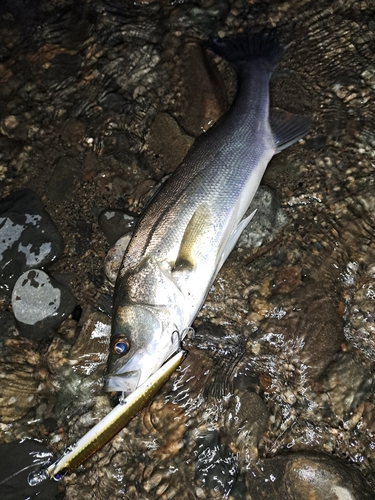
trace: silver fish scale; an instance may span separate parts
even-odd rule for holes
[[[271,158],[275,149],[268,121],[268,83],[270,74],[263,66],[252,65],[251,76],[244,75],[238,95],[231,109],[222,122],[198,139],[186,157],[141,219],[136,232],[128,248],[122,266],[122,276],[140,260],[155,251],[159,252],[158,257],[174,261],[177,256],[179,245],[187,225],[196,209],[203,203],[209,203],[212,215],[212,221],[217,231],[217,246],[220,242],[223,231],[234,210],[252,172],[258,168],[264,156]],[[255,186],[248,195],[250,202],[258,186]],[[210,255],[214,254],[215,246],[207,250]],[[264,170],[268,164],[263,159]]]

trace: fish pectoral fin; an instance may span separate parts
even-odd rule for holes
[[[229,238],[226,242],[222,249],[219,253],[219,258],[218,260],[216,273],[218,273],[220,269],[229,255],[232,251],[244,229],[245,229],[254,216],[257,210],[254,210],[249,216],[241,220],[232,232]]]
[[[211,216],[209,208],[207,204],[202,204],[197,208],[185,229],[181,242],[177,258],[174,264],[172,271],[192,271],[202,255],[202,248],[204,248],[210,236],[209,223],[210,225]]]
[[[290,113],[277,109],[271,109],[269,120],[276,148],[276,153],[277,153],[288,147],[302,138],[307,134],[310,128],[311,122],[310,118]]]

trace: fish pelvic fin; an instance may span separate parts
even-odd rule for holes
[[[208,205],[204,203],[200,205],[194,213],[186,227],[184,234],[182,238],[177,258],[174,264],[172,271],[183,272],[185,271],[189,272],[193,270],[202,255],[202,245],[205,246],[206,242],[205,240],[210,237],[210,233],[207,229],[210,219],[210,211]]]
[[[278,109],[271,109],[269,121],[273,136],[276,148],[276,153],[277,153],[288,147],[302,138],[308,133],[311,125],[311,118],[297,115]]]
[[[218,259],[216,267],[216,274],[219,272],[222,266],[234,248],[241,235],[243,231],[247,226],[255,215],[257,210],[254,210],[249,216],[241,220],[232,232],[229,238],[225,243],[225,245],[221,248],[219,252]]]
[[[275,31],[269,30],[261,30],[263,31],[253,34],[246,33],[235,36],[231,36],[223,38],[215,37],[210,38],[206,43],[206,47],[225,59],[233,63],[235,67],[239,70],[244,63],[256,60],[263,60],[267,65],[271,74],[280,61],[283,51],[280,45],[277,37]]]

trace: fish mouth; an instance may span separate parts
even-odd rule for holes
[[[111,370],[104,378],[104,388],[106,392],[121,392],[123,397],[125,397],[134,391],[156,370],[157,366],[154,366],[153,359],[146,351],[142,350],[137,352],[123,364],[121,364],[121,359],[114,363]]]
[[[129,371],[121,374],[110,374],[104,377],[104,388],[106,392],[121,392],[125,396],[126,396],[137,389],[141,375],[141,370],[135,370]]]

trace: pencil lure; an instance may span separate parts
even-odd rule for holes
[[[117,434],[121,431],[124,427],[157,393],[184,359],[187,351],[181,350],[172,357],[156,372],[143,384],[121,402],[107,415],[88,432],[75,444],[66,448],[62,456],[56,461],[29,475],[28,481],[31,486],[35,486],[46,479],[53,479],[57,481],[61,480],[66,473],[78,467],[107,443]]]

